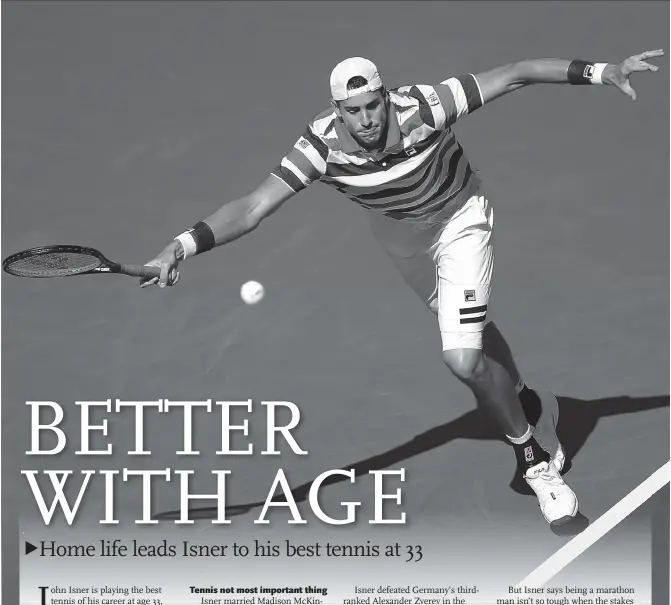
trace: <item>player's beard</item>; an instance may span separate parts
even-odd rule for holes
[[[383,148],[384,145],[382,143],[383,136],[378,136],[378,139],[373,141],[357,137],[357,141],[362,148],[368,151],[374,151]]]
[[[387,119],[385,125],[380,125],[379,129],[379,133],[378,138],[374,140],[366,139],[355,134],[356,139],[360,146],[368,151],[380,150],[384,149],[386,143],[388,126],[388,121]]]

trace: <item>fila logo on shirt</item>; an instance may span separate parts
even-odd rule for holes
[[[417,154],[417,150],[413,147],[409,147],[405,152],[405,153],[407,157],[411,157]]]
[[[429,105],[434,106],[438,105],[440,102],[438,97],[436,93],[434,92],[433,92],[428,95],[427,100],[429,104]]]

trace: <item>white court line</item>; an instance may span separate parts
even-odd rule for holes
[[[519,588],[524,586],[537,588],[542,586],[572,561],[651,497],[669,482],[671,462],[667,463],[650,476],[578,535],[571,540],[534,570],[523,580],[515,586]]]

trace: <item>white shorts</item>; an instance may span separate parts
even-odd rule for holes
[[[438,240],[432,249],[438,276],[437,287],[438,316],[444,350],[458,348],[482,348],[482,331],[486,323],[494,261],[493,248],[493,209],[484,196],[472,196],[466,203],[450,220],[441,232]]]
[[[476,194],[471,197],[443,224],[426,230],[404,224],[403,220],[394,220],[372,213],[371,224],[375,235],[405,280],[424,301],[438,316],[443,350],[463,348],[482,348],[482,332],[486,324],[494,263],[493,244],[493,209],[485,196]]]

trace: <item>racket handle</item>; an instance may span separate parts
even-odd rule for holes
[[[118,272],[125,275],[140,277],[156,278],[160,277],[160,269],[159,267],[143,265],[121,265]]]

